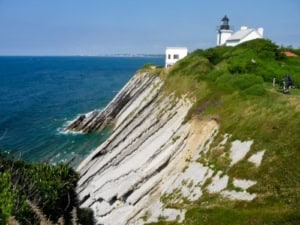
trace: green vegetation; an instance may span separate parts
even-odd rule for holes
[[[300,84],[300,72],[299,57],[288,58],[283,54],[283,50],[268,40],[262,39],[258,39],[252,41],[246,42],[235,47],[218,47],[205,50],[198,50],[189,55],[174,66],[170,72],[167,82],[170,82],[177,77],[184,77],[184,81],[189,78],[196,80],[200,80],[211,81],[219,86],[229,89],[235,90],[237,89],[244,90],[256,84],[256,88],[264,82],[271,82],[275,77],[278,81],[283,79],[285,74],[289,74],[296,84]],[[173,90],[178,90],[175,86]],[[173,78],[168,81],[171,77]]]
[[[154,223],[149,223],[149,225],[180,225],[180,223],[173,222],[161,221],[160,222]]]
[[[147,64],[146,64],[139,69],[138,72],[139,73],[148,72],[150,71],[152,75],[161,75],[163,72],[164,71],[162,67],[160,66],[155,65],[150,63],[149,63]]]
[[[12,185],[10,181],[10,174],[6,172],[0,174],[0,223],[7,223],[9,219],[12,214],[13,207],[14,203],[14,195],[11,191],[12,187]]]
[[[222,198],[218,195],[205,194],[197,202],[181,205],[176,204],[176,208],[187,209],[186,218],[182,224],[187,225],[227,225],[242,224],[246,225],[277,224],[300,224],[300,209],[299,205],[300,199],[300,141],[299,137],[300,129],[300,103],[299,90],[293,88],[289,96],[276,91],[272,84],[272,79],[282,80],[286,73],[290,75],[295,84],[300,84],[300,57],[288,58],[282,53],[284,49],[277,46],[269,40],[258,39],[244,43],[235,47],[218,47],[206,50],[197,50],[176,64],[168,73],[166,77],[165,88],[166,93],[173,92],[180,96],[189,95],[195,102],[187,116],[186,121],[194,117],[202,119],[209,118],[215,119],[220,125],[220,131],[211,148],[208,152],[199,156],[199,162],[225,172],[231,177],[256,180],[257,184],[247,191],[257,193],[257,198],[251,202],[230,201]],[[245,141],[250,139],[254,141],[250,151],[243,160],[231,167],[228,155],[230,145],[218,146],[225,133],[232,135],[229,141],[238,140]],[[261,166],[257,168],[246,160],[250,155],[261,150],[266,150],[263,161]],[[162,221],[153,224],[173,224]]]
[[[39,224],[39,220],[34,212],[33,208],[29,203],[29,201],[51,221],[57,222],[62,216],[66,224],[71,224],[72,217],[71,213],[74,208],[78,208],[78,202],[75,190],[79,176],[74,170],[67,165],[61,164],[54,166],[44,163],[32,164],[6,156],[0,156],[0,224],[7,224],[10,217],[14,217],[21,224]],[[78,212],[78,217],[85,221],[90,221],[93,216],[88,210],[80,209]]]

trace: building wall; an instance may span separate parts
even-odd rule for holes
[[[255,31],[252,32],[240,41],[240,43],[241,43],[252,40],[259,38],[262,38],[259,33],[258,33]]]
[[[226,42],[226,46],[235,46],[241,43],[240,42],[239,40],[231,40]]]
[[[220,30],[222,31],[218,31],[217,36],[217,46],[223,45],[225,44],[227,39],[232,35],[233,31],[229,30]]]
[[[229,40],[226,42],[226,46],[235,46],[241,43],[252,40],[260,38],[262,38],[262,36],[259,32],[258,34],[258,31],[254,31],[252,32],[242,39],[240,40]]]
[[[187,56],[188,52],[187,48],[181,47],[171,47],[166,49],[165,66],[166,68],[171,66],[175,64],[178,61],[182,59],[186,56]]]
[[[262,38],[263,36],[264,29],[261,27],[257,29],[257,31],[261,36]]]

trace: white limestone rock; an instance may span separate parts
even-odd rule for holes
[[[252,155],[248,160],[250,162],[254,164],[255,164],[256,167],[259,167],[261,164],[265,151],[266,150],[261,150],[263,151],[260,151]]]
[[[234,190],[228,191],[230,190],[225,190],[221,192],[221,196],[226,197],[224,198],[229,198],[231,200],[235,200],[248,201],[252,201],[256,196],[256,194],[251,194],[245,191],[241,192],[239,192]]]
[[[223,175],[221,178],[222,172],[223,171],[218,171],[218,173],[212,178],[212,182],[207,186],[207,189],[209,193],[217,193],[223,190],[227,187],[229,178],[228,175]]]
[[[234,186],[238,187],[244,190],[246,190],[257,183],[256,181],[248,180],[238,179],[234,178],[233,182]]]
[[[172,221],[181,222],[184,220],[185,216],[185,210],[181,210],[165,208],[164,207],[162,204],[163,203],[156,202],[158,203],[154,203],[150,208],[148,208],[144,215],[147,214],[148,214],[148,218],[144,221],[139,220],[139,223],[134,223],[137,224],[144,224],[144,222],[150,223],[159,221],[160,218],[163,218],[167,220],[168,221]]]
[[[180,192],[182,197],[184,197],[191,201],[193,201],[197,200],[201,197],[202,193],[201,186],[212,174],[213,172],[209,168],[204,166],[201,164],[196,162],[192,162],[187,169],[170,184],[168,185],[168,189],[164,193],[169,194],[175,192],[176,190]]]
[[[240,142],[242,141],[237,140],[233,142],[232,141],[232,145],[230,151],[231,164],[229,165],[231,166],[235,164],[239,161],[243,159],[249,151],[253,142],[252,140],[248,141]]]

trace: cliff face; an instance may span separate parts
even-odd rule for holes
[[[231,143],[227,143],[231,138],[230,134],[221,135],[222,140],[214,140],[219,128],[218,123],[212,119],[194,118],[184,124],[184,119],[192,104],[191,100],[184,98],[178,98],[171,94],[167,96],[162,90],[164,83],[159,77],[148,73],[137,73],[102,112],[94,112],[79,117],[67,128],[78,131],[89,132],[101,129],[109,125],[114,125],[113,130],[109,138],[93,152],[79,165],[78,170],[81,175],[78,185],[78,192],[81,206],[93,208],[98,224],[113,225],[136,224],[143,224],[147,222],[155,222],[163,218],[164,220],[183,221],[185,214],[184,203],[197,201],[204,193],[217,194],[229,200],[250,201],[257,197],[255,193],[250,193],[246,190],[256,184],[255,180],[244,179],[240,176],[236,178],[227,174],[228,169],[224,170],[216,168],[209,163],[211,155],[223,152],[226,146],[231,146],[228,154],[220,154],[219,159],[226,157],[229,169],[242,160],[247,160],[258,168],[263,158],[264,151],[249,155],[253,140],[241,141],[235,140]],[[175,209],[180,206],[180,210]]]
[[[170,186],[187,166],[196,151],[202,150],[215,133],[218,127],[215,121],[194,121],[183,124],[184,119],[192,103],[187,99],[179,99],[172,95],[166,96],[161,93],[163,82],[160,78],[147,73],[135,75],[105,109],[101,112],[93,112],[86,116],[79,117],[66,129],[88,132],[101,129],[109,124],[114,122],[114,128],[110,137],[79,165],[78,170],[81,175],[78,187],[78,191],[82,207],[91,207],[94,211],[98,224],[143,224],[141,218],[153,208],[152,218],[146,218],[154,221],[162,214],[163,206],[159,198],[172,186]],[[184,213],[171,209],[165,212],[171,220],[177,218],[183,219]]]

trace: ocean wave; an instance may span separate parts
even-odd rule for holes
[[[80,135],[85,134],[81,131],[73,131],[67,130],[66,131],[65,126],[61,127],[57,129],[57,134],[60,135]]]
[[[71,120],[67,120],[62,126],[63,127],[58,128],[57,131],[60,134],[66,135],[70,134],[74,135],[81,134],[85,134],[81,131],[74,131],[66,130],[66,126],[67,127],[72,123],[77,120],[81,115],[82,117],[82,114],[78,114],[75,118]],[[103,110],[103,108],[99,109],[95,109],[91,111],[84,114],[84,115],[86,118],[90,116],[92,113],[96,111],[99,112]]]
[[[76,131],[66,130],[66,126],[67,127],[72,123],[78,119],[82,114],[78,114],[75,118],[71,120],[67,120],[62,126],[57,129],[58,134],[67,135],[71,134],[72,135],[85,134],[81,131]],[[87,117],[91,114],[91,113],[95,111],[95,110],[92,111],[84,114],[86,118]]]
[[[49,161],[51,165],[56,165],[60,163],[72,163],[73,160],[74,162],[78,160],[79,155],[72,151],[73,152],[68,152],[64,151],[63,153],[58,153],[49,160],[51,161]]]

